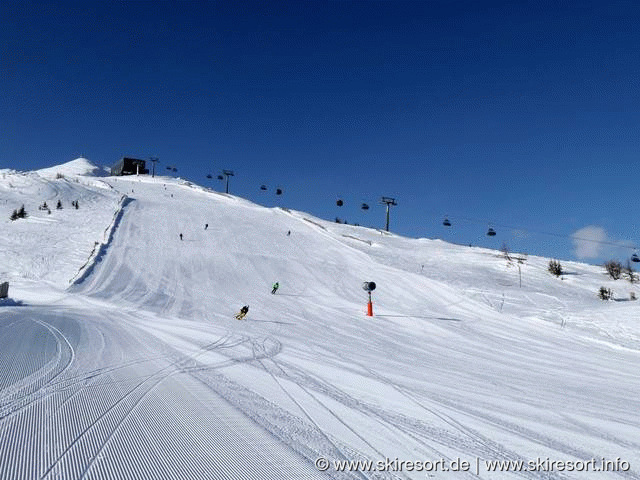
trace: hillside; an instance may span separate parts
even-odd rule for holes
[[[0,409],[0,478],[583,478],[605,474],[565,471],[490,472],[485,460],[579,462],[617,458],[629,464],[627,471],[606,474],[607,478],[639,478],[640,306],[627,298],[638,286],[607,279],[601,267],[563,261],[567,274],[560,279],[547,273],[548,258],[529,256],[509,265],[500,252],[425,239],[409,239],[371,229],[327,222],[301,212],[263,207],[171,177],[95,177],[100,170],[82,160],[37,172],[0,171],[3,228],[0,237],[0,279],[11,281],[10,300],[0,307]],[[315,466],[317,459],[340,460],[469,461],[469,472],[421,470],[339,472],[332,463],[325,472]],[[374,317],[364,316],[367,297],[361,286],[364,281],[375,281]],[[595,296],[600,286],[611,287],[619,301],[603,302]],[[24,203],[30,217],[11,222],[10,212]],[[251,308],[245,321],[232,317],[246,303]],[[274,296],[269,292],[275,280],[282,286]],[[37,209],[45,199],[53,212]],[[53,208],[59,198],[65,208]]]

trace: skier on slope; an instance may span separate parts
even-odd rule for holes
[[[248,313],[249,307],[250,306],[246,305],[242,307],[239,313],[235,315],[235,318],[238,320],[243,320],[247,313]]]
[[[275,294],[279,287],[279,283],[277,282],[276,282],[273,284],[273,288],[271,293],[274,294]]]

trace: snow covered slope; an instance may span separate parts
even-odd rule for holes
[[[87,159],[81,157],[60,165],[48,168],[40,169],[35,172],[40,176],[46,178],[53,178],[62,176],[79,177],[77,176],[90,177],[102,177],[107,176],[107,171],[103,168],[96,166]]]
[[[0,270],[0,278],[12,281],[23,279],[44,280],[56,284],[63,289],[69,286],[69,281],[88,259],[95,243],[103,241],[104,231],[111,221],[121,196],[107,184],[89,175],[98,169],[83,159],[78,159],[63,165],[34,172],[19,172],[8,170],[0,170]],[[28,218],[10,221],[11,212],[25,206]],[[77,210],[71,204],[77,201]],[[40,209],[46,203],[48,209]],[[62,208],[57,210],[58,201]]]
[[[423,239],[408,239],[378,231],[322,221],[301,212],[266,208],[177,179],[144,177],[94,178],[80,161],[79,173],[49,174],[1,171],[0,189],[6,212],[0,244],[0,276],[12,280],[11,301],[0,307],[0,439],[0,478],[639,478],[640,307],[633,301],[601,302],[595,295],[600,286],[611,287],[620,301],[637,287],[608,280],[599,267],[563,262],[567,275],[558,280],[546,271],[548,260],[532,256],[508,263],[499,252]],[[491,471],[490,460],[534,461],[528,472]],[[361,286],[363,281],[375,281],[374,317],[364,316],[367,297]],[[342,460],[371,461],[378,467],[339,471]],[[34,208],[45,199],[50,204],[62,197],[65,209],[48,214]],[[590,472],[604,459],[618,461],[618,473]],[[570,469],[541,472],[543,462],[579,462]],[[8,215],[23,202],[32,216],[11,223]],[[434,463],[395,471],[385,461]],[[468,471],[441,471],[456,459],[469,462]],[[244,303],[251,307],[243,322],[232,317]],[[269,292],[275,280],[282,286],[274,296]],[[70,209],[67,203],[78,198],[80,209]]]

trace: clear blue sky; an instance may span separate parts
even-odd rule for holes
[[[28,2],[8,0],[0,3],[0,168],[31,170],[68,161],[82,155],[101,165],[112,165],[123,155],[160,158],[159,172],[175,164],[181,177],[222,189],[215,177],[224,168],[236,171],[230,191],[266,205],[279,204],[331,219],[337,216],[351,223],[384,227],[384,208],[378,203],[381,195],[395,197],[399,205],[392,210],[390,230],[413,237],[436,237],[499,248],[504,241],[513,250],[593,262],[634,252],[600,243],[577,251],[569,236],[586,227],[579,235],[607,242],[640,243],[637,216],[640,91],[640,9],[635,2],[313,2]],[[484,235],[490,222],[499,234],[492,239]],[[446,214],[454,225],[450,230],[441,225]],[[273,194],[277,185],[285,191],[280,198]],[[341,209],[335,205],[338,196],[346,203]],[[359,208],[363,201],[372,207],[366,212]]]

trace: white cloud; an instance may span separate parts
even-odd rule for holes
[[[613,258],[626,257],[629,255],[629,250],[634,248],[633,242],[622,240],[615,240],[610,237],[604,228],[594,225],[589,225],[574,232],[571,237],[573,243],[575,256],[579,259],[591,259],[602,258],[606,256]]]
[[[600,257],[605,242],[609,242],[608,235],[604,228],[593,225],[589,225],[578,230],[571,235],[574,248],[574,253],[578,259],[583,259],[596,258]]]

